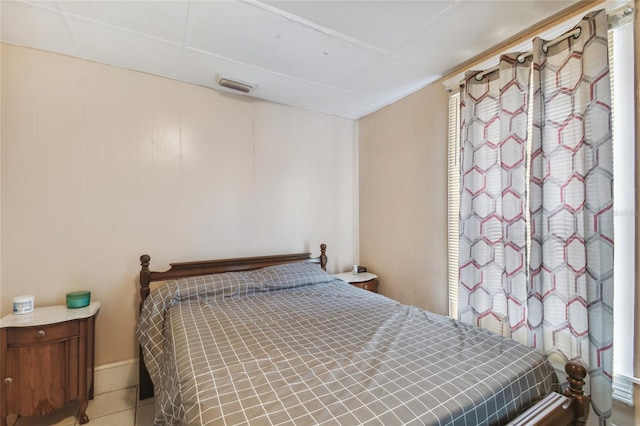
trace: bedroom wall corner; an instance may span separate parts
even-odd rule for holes
[[[360,124],[359,121],[354,122],[355,127],[353,145],[353,149],[356,154],[353,159],[353,193],[354,191],[353,203],[354,215],[355,215],[353,236],[354,246],[354,254],[353,258],[356,263],[360,264],[360,206],[360,201],[359,196],[360,192],[359,185],[360,187],[359,161],[360,157],[359,152]]]
[[[421,90],[359,120],[359,155],[360,203],[359,208],[360,262],[380,277],[380,293],[404,303],[417,306],[446,316],[448,310],[447,265],[447,162],[448,96],[441,82],[435,82]]]

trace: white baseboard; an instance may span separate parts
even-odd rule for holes
[[[94,394],[96,395],[138,385],[138,367],[139,363],[137,359],[132,359],[113,363],[100,365],[95,368],[95,373]]]

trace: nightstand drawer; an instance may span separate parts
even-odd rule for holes
[[[344,273],[334,274],[335,277],[344,281],[356,287],[369,291],[377,293],[378,287],[378,279],[377,275],[368,272],[356,274],[352,274],[351,272]]]
[[[46,325],[31,327],[21,327],[9,328],[7,331],[7,342],[9,346],[14,346],[18,345],[42,343],[68,339],[75,337],[79,335],[79,321],[70,321],[61,323]]]
[[[364,282],[359,282],[349,283],[352,285],[368,291],[377,292],[377,288],[378,280],[376,279],[372,279],[372,280]]]

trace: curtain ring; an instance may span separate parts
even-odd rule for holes
[[[582,31],[581,27],[577,27],[578,32],[573,35],[574,40],[575,39],[578,39],[580,36]]]

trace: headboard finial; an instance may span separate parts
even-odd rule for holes
[[[145,254],[144,254],[140,256],[140,261],[142,269],[142,271],[149,271],[150,257],[149,255]]]
[[[324,243],[320,245],[321,253],[320,258],[320,262],[322,269],[326,271],[326,268],[328,260],[326,254],[326,248],[328,247]]]
[[[151,291],[149,287],[151,280],[151,273],[149,269],[150,259],[149,255],[144,254],[140,256],[141,268],[139,278],[140,276],[140,294],[141,296],[140,309],[142,308],[142,304]]]

